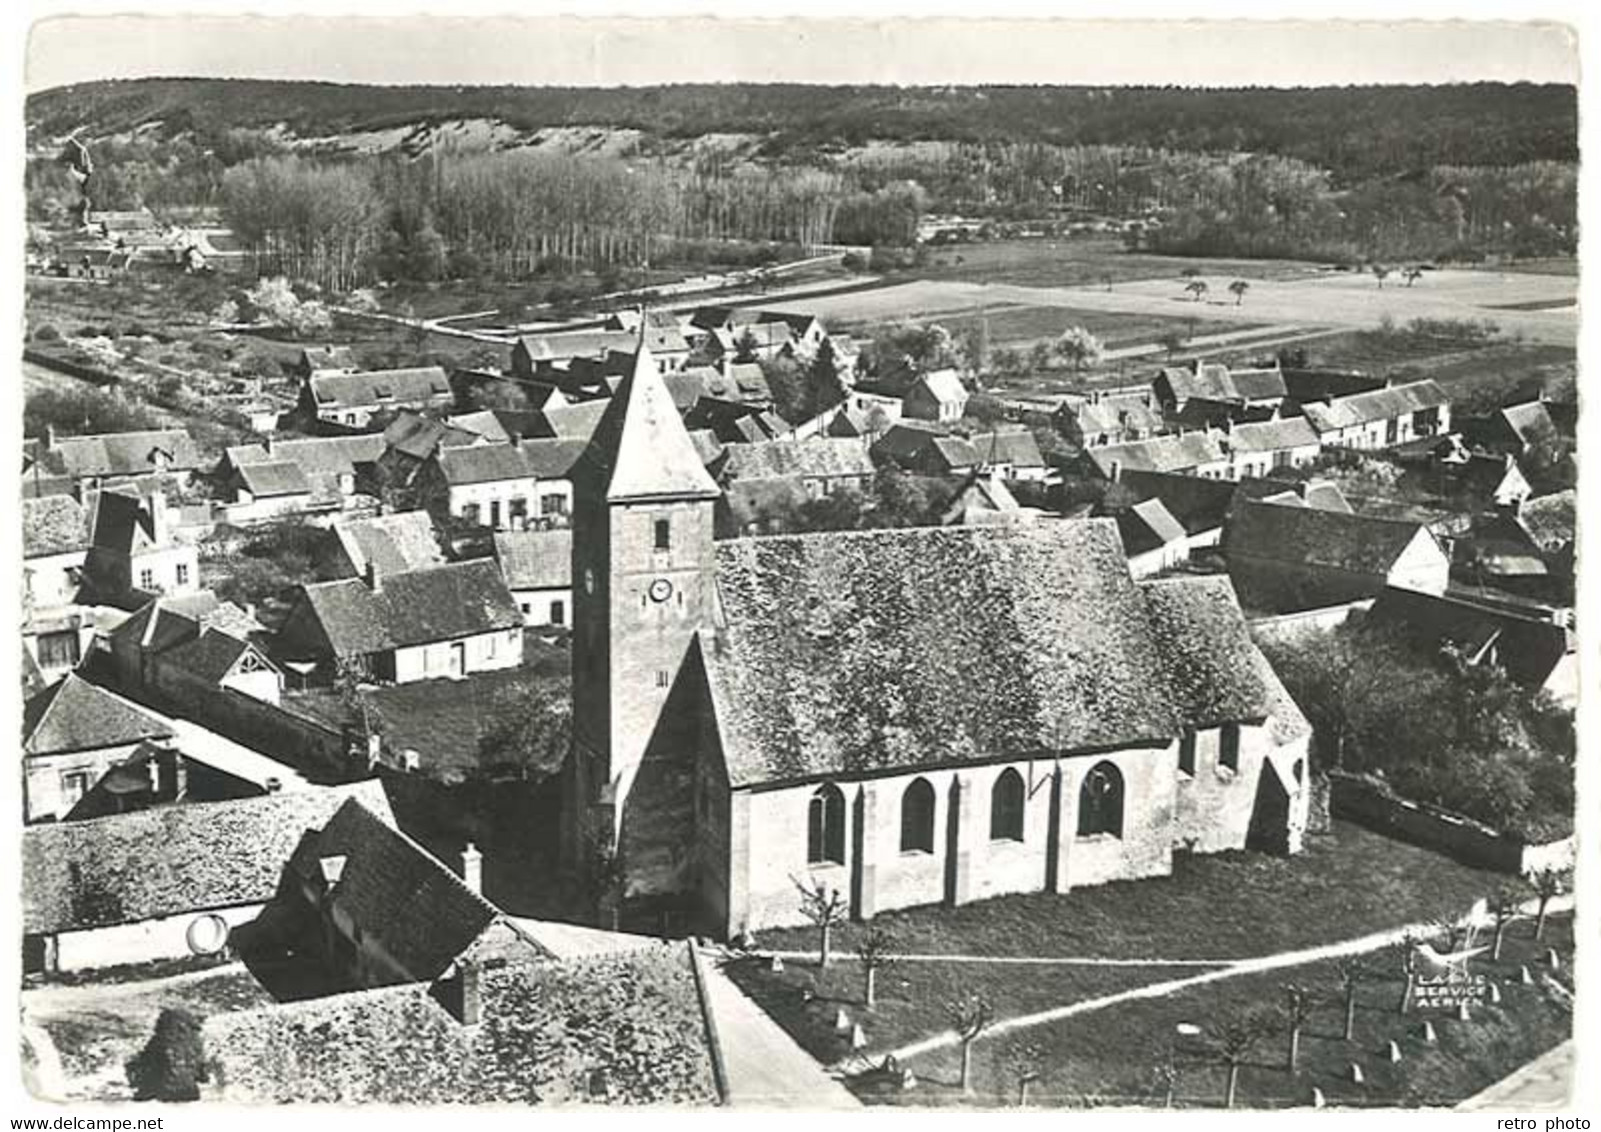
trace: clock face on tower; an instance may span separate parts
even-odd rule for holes
[[[649,598],[658,603],[665,602],[672,595],[673,589],[671,582],[664,578],[657,578],[651,582],[648,590]]]

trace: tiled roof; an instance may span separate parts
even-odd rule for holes
[[[769,404],[772,400],[772,394],[765,373],[758,363],[733,362],[727,366],[726,370],[709,368],[698,371],[702,376],[702,387],[701,396],[737,403]]]
[[[304,880],[321,881],[320,860],[332,857],[344,857],[344,866],[331,892],[331,902],[364,936],[364,946],[371,945],[417,980],[433,980],[453,961],[467,952],[502,914],[432,854],[394,827],[388,815],[373,814],[358,799],[345,801],[320,830],[305,838],[294,851],[288,867]],[[530,942],[529,958],[540,954]]]
[[[354,799],[386,822],[394,821],[381,782],[373,780],[344,786],[308,788],[241,800],[171,806],[96,819],[26,827],[23,833],[23,931],[45,934],[138,922],[154,918],[266,902],[275,894],[284,868],[305,833],[326,823],[339,807]]]
[[[407,410],[399,414],[383,431],[384,442],[388,448],[416,460],[425,460],[441,449],[475,444],[483,440],[478,432]]]
[[[520,479],[568,479],[586,447],[586,442],[578,439],[534,439],[495,444],[487,443],[443,450],[438,455],[439,466],[447,483],[457,485]]]
[[[623,351],[631,355],[639,344],[639,330],[580,330],[523,336],[517,342],[534,361],[558,362],[576,358],[601,358],[611,351]],[[645,332],[647,346],[653,353],[664,354],[682,353],[688,351],[688,344],[677,326],[648,325]]]
[[[1006,463],[1021,468],[1044,468],[1045,461],[1033,433],[1026,429],[1011,429],[1000,431],[972,434],[966,439],[979,455],[983,463],[990,464]]]
[[[115,490],[100,492],[96,499],[91,526],[91,544],[97,548],[125,553],[133,547],[139,533],[153,541],[155,532],[151,506],[144,497]]]
[[[452,428],[475,434],[491,442],[502,442],[510,439],[510,433],[500,414],[496,410],[485,409],[472,412],[447,416],[446,421]]]
[[[164,456],[168,470],[179,471],[195,469],[200,462],[198,449],[187,433],[180,429],[168,429],[85,436],[58,436],[50,450],[58,456],[66,474],[77,478],[147,474],[162,467],[157,454]]]
[[[1227,439],[1236,451],[1247,453],[1260,453],[1319,446],[1318,434],[1304,417],[1293,417],[1285,419],[1237,424],[1233,425]]]
[[[246,651],[255,651],[258,659],[265,663],[272,663],[248,641],[215,628],[208,628],[197,637],[173,647],[162,654],[162,662],[176,666],[210,684],[218,684]]]
[[[401,511],[365,519],[335,521],[331,529],[355,569],[361,574],[369,563],[381,574],[390,574],[444,564],[444,557],[428,511]]]
[[[1375,576],[1385,576],[1408,547],[1421,535],[1428,538],[1426,528],[1416,523],[1341,512],[1243,500],[1234,507],[1225,529],[1223,547],[1227,553],[1328,567]]]
[[[921,386],[936,402],[945,403],[956,401],[965,401],[969,395],[954,369],[945,368],[926,372],[922,374],[914,385]]]
[[[1548,553],[1560,550],[1575,540],[1576,500],[1576,489],[1569,489],[1529,499],[1520,508],[1519,518],[1539,547]]]
[[[1535,401],[1504,407],[1499,412],[1510,431],[1521,441],[1526,444],[1555,434],[1555,426],[1543,400]]]
[[[310,480],[320,486],[343,475],[355,475],[361,465],[373,465],[382,455],[386,446],[382,434],[370,433],[351,436],[282,440],[274,440],[270,454],[265,444],[242,445],[227,449],[226,459],[236,469],[249,464],[289,461],[299,465]]]
[[[336,371],[357,369],[358,365],[356,357],[350,346],[330,346],[308,348],[302,350],[297,361],[297,367],[307,371],[325,370]]]
[[[89,531],[88,514],[75,498],[65,495],[57,495],[22,500],[23,558],[34,558],[86,550],[89,545]]]
[[[1180,435],[1167,435],[1091,449],[1087,454],[1102,474],[1110,478],[1115,464],[1123,472],[1136,471],[1177,472],[1223,462],[1225,458],[1216,438],[1209,433],[1196,432]]]
[[[722,474],[737,479],[793,476],[804,478],[871,477],[876,470],[865,444],[856,439],[816,437],[804,440],[788,441],[770,441],[728,446]]]
[[[709,466],[719,458],[725,450],[725,445],[718,439],[714,430],[703,428],[690,430],[689,435],[692,443],[701,459],[703,464]]]
[[[919,455],[937,437],[948,435],[948,429],[939,424],[904,418],[892,424],[875,443],[872,451],[899,460],[912,459]]]
[[[609,398],[547,408],[541,411],[540,417],[543,427],[540,434],[560,438],[587,440],[592,436],[609,404]]]
[[[639,348],[633,371],[613,395],[575,471],[575,478],[582,475],[603,490],[607,501],[659,497],[715,497],[719,490],[706,469],[661,378],[648,349]]]
[[[1342,429],[1394,418],[1420,410],[1448,405],[1449,400],[1433,380],[1426,380],[1383,388],[1339,398],[1326,403],[1310,401],[1303,406],[1303,413],[1319,433]]]
[[[522,626],[521,614],[494,561],[478,559],[382,576],[382,586],[376,593],[358,578],[304,585],[305,597],[337,657],[361,655],[394,648],[462,638]]]
[[[189,594],[159,597],[147,603],[111,631],[110,636],[114,642],[131,640],[141,649],[151,652],[160,652],[179,642],[194,638],[207,628],[216,628],[242,640],[264,631],[263,626],[248,612],[232,602],[222,602],[208,589]]]
[[[1140,502],[1116,517],[1126,553],[1130,555],[1145,553],[1181,540],[1185,537],[1185,529],[1166,508],[1160,499],[1152,498]]]
[[[1287,393],[1286,384],[1281,370],[1276,367],[1261,368],[1236,368],[1228,370],[1228,376],[1236,395],[1242,400],[1264,400],[1284,397]]]
[[[1280,398],[1286,395],[1285,379],[1278,367],[1233,369],[1223,364],[1197,362],[1193,368],[1167,367],[1160,371],[1176,401],[1182,403],[1192,399],[1220,402],[1232,402]]]
[[[219,1067],[215,1076],[220,1098],[234,1103],[541,1104],[556,1106],[589,1103],[710,1106],[717,1102],[710,1035],[685,943],[676,943],[608,955],[487,967],[480,974],[482,1024],[461,1026],[420,983],[210,1015],[205,1024],[204,1045]]]
[[[507,584],[513,590],[559,588],[569,588],[572,580],[572,534],[570,528],[497,533],[494,537],[495,554]]]
[[[319,408],[378,407],[445,400],[453,396],[444,368],[431,366],[377,371],[312,375],[307,382]]]
[[[1045,751],[1074,751],[1170,740],[1180,726],[1140,590],[1130,578],[1115,524],[1104,519],[1019,526],[930,528],[727,540],[717,545],[721,620],[703,651],[730,779],[734,786],[1000,758]]]
[[[1213,479],[1173,472],[1135,471],[1125,472],[1122,476],[1122,484],[1141,498],[1160,500],[1168,512],[1191,534],[1214,530],[1221,526],[1241,486],[1231,481]],[[1293,484],[1283,484],[1284,488],[1293,490]]]
[[[973,468],[985,463],[985,459],[978,448],[964,436],[935,436],[929,443],[929,461],[945,471],[962,471]]]
[[[1574,648],[1573,636],[1567,629],[1548,620],[1518,616],[1505,610],[1488,608],[1463,599],[1388,587],[1379,594],[1365,619],[1371,624],[1400,626],[1421,643],[1433,650],[1446,643],[1473,648],[1496,643],[1500,663],[1514,680],[1537,688],[1547,681],[1556,665]]]
[[[68,673],[61,681],[27,701],[23,709],[23,753],[28,756],[41,756],[133,744],[143,739],[168,737],[174,734],[165,720],[122,697],[93,684],[74,673]]]
[[[257,498],[271,498],[311,493],[312,485],[300,465],[287,460],[273,462],[247,464],[239,468],[240,479],[248,491]]]

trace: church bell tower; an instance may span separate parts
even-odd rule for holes
[[[632,369],[615,391],[574,474],[573,533],[573,748],[566,767],[562,835],[564,862],[580,869],[616,843],[634,780],[698,629],[710,623],[715,582],[714,503],[720,492],[700,459],[645,341],[644,319]]]

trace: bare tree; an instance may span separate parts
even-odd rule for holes
[[[1424,273],[1421,267],[1417,266],[1412,266],[1404,270],[1403,274],[1407,287],[1411,288],[1413,284],[1422,277]]]
[[[857,945],[856,953],[862,965],[864,984],[863,1000],[866,1007],[873,1008],[876,1000],[876,977],[879,972],[895,962],[894,952],[895,940],[889,931],[878,926],[870,926]]]
[[[1396,1011],[1401,1014],[1408,1013],[1413,992],[1415,988],[1419,962],[1417,949],[1424,942],[1424,938],[1420,933],[1408,931],[1397,945],[1399,963],[1403,979],[1403,987]]]
[[[1251,286],[1248,281],[1241,279],[1236,279],[1229,284],[1228,289],[1235,297],[1237,306],[1241,305],[1244,296]]]
[[[1549,868],[1539,870],[1530,875],[1528,882],[1535,894],[1538,902],[1534,938],[1538,940],[1542,939],[1551,901],[1564,891],[1564,878],[1559,870]]]
[[[844,894],[830,887],[825,881],[817,880],[802,881],[792,877],[800,896],[800,909],[803,915],[817,927],[819,934],[819,968],[827,968],[830,956],[831,935],[833,928],[844,922],[848,909],[848,903]]]
[[[1240,1070],[1262,1041],[1276,1027],[1276,1021],[1271,1014],[1259,1010],[1229,1012],[1214,1018],[1207,1028],[1207,1043],[1212,1054],[1228,1070],[1224,1104],[1225,1108],[1232,1108],[1236,1101]]]
[[[1287,1041],[1287,1067],[1291,1074],[1299,1073],[1299,1057],[1302,1032],[1311,1009],[1312,997],[1305,989],[1297,985],[1291,984],[1284,987],[1284,1020],[1288,1028]]]
[[[1185,291],[1193,296],[1193,301],[1200,302],[1210,290],[1209,285],[1205,280],[1195,279],[1188,283],[1185,288]]]
[[[1518,917],[1520,901],[1517,894],[1509,888],[1502,887],[1493,894],[1489,904],[1489,910],[1493,918],[1493,939],[1490,957],[1492,961],[1500,961],[1506,931],[1512,921]]]
[[[1043,1065],[1043,1054],[1041,1048],[1035,1043],[1021,1038],[1008,1043],[1004,1053],[1004,1061],[1010,1078],[1017,1085],[1018,1106],[1027,1106],[1029,1086],[1040,1077]]]
[[[1342,1038],[1347,1041],[1353,1040],[1358,992],[1361,983],[1370,979],[1371,972],[1367,965],[1354,955],[1335,960],[1334,967],[1340,986],[1343,1015]]]
[[[1165,351],[1169,360],[1173,359],[1183,347],[1185,341],[1184,336],[1172,329],[1163,333],[1158,341]]]
[[[971,1054],[973,1043],[993,1021],[994,1015],[993,1008],[987,999],[976,993],[946,1004],[946,1013],[960,1041],[961,1053],[960,1086],[964,1092],[970,1090],[971,1070]]]

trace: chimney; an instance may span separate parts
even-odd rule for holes
[[[374,562],[368,559],[363,566],[363,575],[365,583],[374,594],[381,593],[383,586],[381,573]]]
[[[279,793],[282,788],[282,782],[280,778],[276,776],[268,776],[263,783],[265,793],[269,795]]]
[[[378,765],[382,751],[382,737],[375,732],[367,735],[366,740],[368,769],[373,769]]]
[[[149,783],[150,793],[158,798],[161,793],[161,769],[158,754],[152,752],[146,760],[146,767]]]
[[[1309,483],[1305,480],[1296,482],[1295,490],[1298,497],[1304,500],[1308,497]]]
[[[187,792],[187,763],[182,754],[175,751],[173,757],[174,799],[182,799]],[[271,783],[277,780],[272,778],[269,782],[269,789],[271,789]]]
[[[508,441],[512,448],[517,449],[521,449],[523,437],[519,431],[511,431],[508,435]]]
[[[265,437],[263,445],[266,453],[270,458],[274,453],[274,446],[275,442],[273,436],[270,434]]]
[[[157,490],[149,496],[148,507],[150,522],[151,539],[158,546],[165,545],[169,537],[169,516],[164,492]]]
[[[464,884],[475,893],[482,895],[482,854],[470,840],[460,853],[459,872]]]
[[[48,450],[54,449],[56,445],[56,430],[54,424],[47,424],[45,432],[45,449]]]
[[[1114,460],[1109,462],[1109,476],[1110,482],[1115,483],[1120,482],[1121,472],[1121,461]]]

